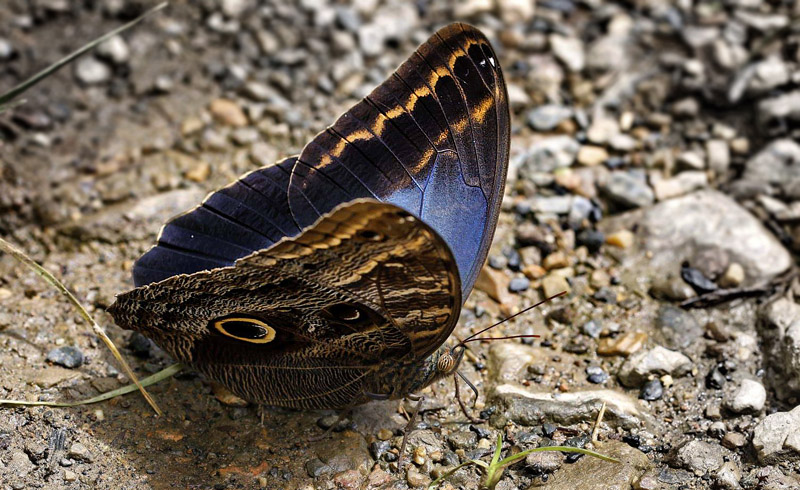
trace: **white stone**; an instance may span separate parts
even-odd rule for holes
[[[662,274],[678,273],[678,265],[692,257],[698,249],[715,248],[725,251],[730,258],[744,267],[747,279],[745,285],[768,280],[782,273],[790,267],[792,260],[787,250],[777,240],[754,216],[730,198],[714,190],[703,190],[681,197],[661,202],[646,211],[641,221],[643,242],[646,249],[652,252],[651,266]]]
[[[88,85],[100,84],[109,80],[111,76],[111,71],[107,64],[104,63],[91,56],[85,56],[76,62],[75,67],[75,74],[79,81]]]
[[[758,413],[763,409],[766,402],[766,391],[763,385],[757,381],[749,379],[744,379],[737,390],[727,402],[727,407],[732,411],[739,414],[744,413]]]
[[[691,370],[692,362],[687,356],[677,351],[670,350],[660,346],[656,346],[651,350],[635,352],[622,366],[618,376],[623,385],[630,387],[638,387],[645,382],[650,375],[659,375],[668,374],[674,377],[682,376]]]
[[[549,36],[550,46],[556,58],[564,64],[570,71],[577,72],[583,70],[585,63],[584,45],[580,39],[572,37],[568,37],[558,34],[553,34]]]
[[[505,23],[513,23],[521,21],[528,21],[533,18],[535,11],[535,0],[498,0],[498,7],[501,17]]]
[[[117,35],[112,37],[99,45],[97,48],[97,54],[109,60],[115,64],[122,64],[128,61],[130,54],[130,50],[126,42],[121,36]]]
[[[701,171],[686,171],[681,173],[670,179],[665,179],[655,172],[651,177],[651,182],[656,198],[660,201],[677,197],[708,186],[708,179],[706,173]]]
[[[795,461],[800,459],[800,405],[789,412],[780,412],[769,415],[756,425],[754,429],[752,443],[757,453],[759,461],[763,464],[775,464],[786,461]]]

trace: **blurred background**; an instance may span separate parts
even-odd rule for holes
[[[258,410],[189,373],[153,389],[168,415],[156,420],[136,395],[97,406],[72,409],[3,409],[0,418],[0,480],[10,488],[46,487],[153,488],[421,488],[461,461],[489,454],[499,432],[513,451],[556,442],[584,446],[602,402],[608,406],[598,449],[623,459],[623,466],[553,454],[528,458],[508,472],[497,488],[798,488],[800,401],[800,309],[796,302],[796,256],[800,244],[800,0],[755,0],[602,2],[597,0],[331,1],[172,0],[169,7],[78,60],[26,94],[26,103],[0,116],[0,233],[59,275],[93,309],[144,376],[170,362],[149,340],[114,327],[103,309],[130,286],[130,264],[151,245],[161,224],[243,173],[291,155],[382,81],[439,27],[457,20],[476,25],[491,39],[505,74],[512,111],[511,165],[501,219],[487,266],[456,330],[464,336],[564,288],[569,296],[503,327],[506,334],[539,332],[535,343],[499,342],[477,348],[465,371],[481,391],[476,411],[490,423],[469,425],[452,402],[452,381],[438,383],[427,396],[425,415],[409,446],[415,460],[401,473],[393,472],[403,421],[395,403],[374,403],[359,411],[326,442],[312,443],[305,440],[333,422],[329,414],[268,411],[262,426]],[[0,397],[51,400],[91,396],[126,383],[105,351],[54,292],[6,256],[0,256]],[[47,65],[158,3],[144,0],[4,0],[0,6],[0,91],[5,91]],[[465,468],[441,488],[479,488],[480,472]]]

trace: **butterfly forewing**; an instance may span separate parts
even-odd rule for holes
[[[141,258],[134,267],[135,284],[144,285],[181,273],[190,273],[232,264],[237,259],[272,245],[282,236],[293,236],[342,203],[358,198],[372,198],[398,205],[424,221],[443,238],[452,251],[461,277],[462,299],[467,296],[486,257],[493,234],[502,196],[508,162],[509,114],[505,83],[495,55],[484,35],[469,25],[453,24],[438,31],[382,84],[311,141],[298,157],[255,171],[207,198],[203,205],[164,226],[157,245]]]
[[[369,390],[373,374],[395,360],[425,358],[447,339],[455,325],[460,307],[460,283],[457,267],[446,244],[430,227],[397,206],[372,200],[360,200],[342,205],[297,236],[238,260],[235,265],[187,275],[179,275],[120,295],[110,310],[119,326],[138,330],[153,338],[173,356],[226,385],[245,398],[263,403],[303,408],[345,407]]]

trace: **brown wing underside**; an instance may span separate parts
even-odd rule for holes
[[[237,261],[234,266],[175,277],[119,295],[110,310],[119,326],[143,332],[181,361],[186,362],[248,399],[270,404],[309,408],[345,406],[364,392],[375,369],[405,357],[421,358],[430,354],[447,339],[455,324],[461,301],[457,267],[445,243],[428,226],[396,206],[369,200],[360,200],[339,207],[299,235]],[[215,319],[233,316],[254,317],[275,330],[275,338],[267,343],[249,343],[221,335],[209,326]],[[341,309],[357,313],[357,319],[341,318]]]

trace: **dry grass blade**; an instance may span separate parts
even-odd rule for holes
[[[126,374],[136,386],[148,402],[158,415],[162,415],[162,412],[154,400],[146,390],[103,329],[92,317],[70,291],[56,278],[48,271],[34,261],[23,252],[12,245],[0,237],[0,250],[5,251],[34,271],[46,281],[62,293],[67,299],[77,310],[80,315],[91,325],[94,332],[106,345],[120,364]]]
[[[69,407],[72,407],[96,403],[103,401],[136,391],[139,388],[134,384],[130,384],[123,387],[103,393],[97,396],[84,400],[73,402],[57,402],[35,401],[0,399],[0,405],[27,406]],[[140,381],[143,386],[149,386],[174,375],[184,368],[183,364],[176,363]]]
[[[135,19],[120,27],[111,31],[97,39],[94,40],[49,66],[0,96],[0,113],[10,108],[10,102],[33,86],[45,79],[64,66],[70,63],[103,42],[141,22],[147,16],[166,7],[169,2],[163,2],[147,11]]]

